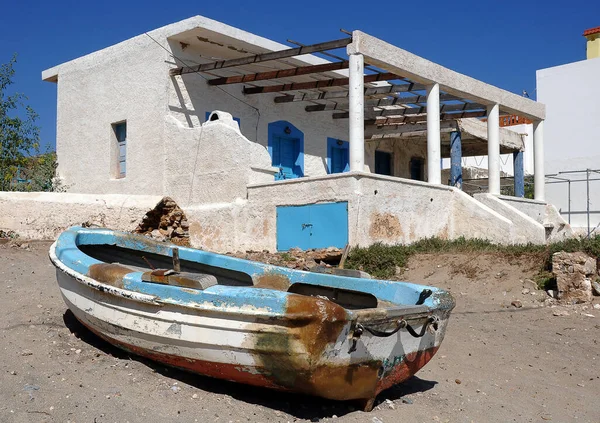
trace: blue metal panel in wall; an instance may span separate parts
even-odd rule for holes
[[[279,206],[277,209],[277,218],[276,222],[277,232],[277,251],[286,251],[292,248],[308,249],[310,244],[310,236],[311,228],[309,220],[309,206]]]
[[[348,202],[339,202],[333,203],[317,204],[310,206],[310,222],[312,225],[312,231],[310,239],[310,248],[322,248],[333,247],[344,248],[348,241]]]
[[[277,249],[283,252],[295,247],[303,249],[335,247],[342,248],[348,243],[348,202],[340,202],[336,203],[328,203],[299,206],[277,206]]]

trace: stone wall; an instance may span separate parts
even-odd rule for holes
[[[566,303],[579,303],[590,302],[592,299],[592,284],[597,277],[597,263],[595,258],[590,257],[584,253],[580,252],[568,253],[563,251],[554,254],[552,258],[552,268],[557,280],[558,299]]]
[[[169,197],[165,197],[151,210],[145,214],[140,223],[134,231],[161,241],[169,241],[181,245],[189,245],[189,223],[185,214],[181,208]]]

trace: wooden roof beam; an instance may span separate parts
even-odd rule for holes
[[[419,96],[401,97],[393,93],[392,98],[370,99],[365,100],[364,104],[367,106],[376,107],[407,104],[417,104],[426,102],[426,96]],[[305,107],[305,111],[310,112],[340,110],[346,110],[350,107],[348,102],[330,102],[332,103],[310,105]],[[442,94],[439,101],[460,100],[456,97],[449,94]]]
[[[414,123],[409,122],[399,125],[389,125],[382,127],[377,127],[373,126],[369,128],[365,128],[365,138],[368,140],[372,140],[384,138],[397,137],[408,134],[415,134],[419,133],[422,134],[426,133],[427,129],[426,123]],[[440,129],[444,131],[458,128],[456,122],[446,121],[440,124]]]
[[[426,120],[426,114],[424,113],[419,115],[414,115],[391,117],[380,119],[365,119],[364,124],[366,126],[379,126],[400,125],[408,123],[423,122]],[[479,118],[487,115],[487,111],[476,111],[474,112],[444,113],[440,115],[440,121],[448,121],[466,118]]]
[[[382,116],[400,116],[420,114],[426,113],[426,106],[420,107],[411,107],[392,109],[386,109],[377,111],[369,110],[365,111],[365,116],[373,117]],[[459,111],[464,111],[486,109],[486,106],[476,103],[463,103],[461,104],[450,104],[452,105],[445,104],[440,107],[440,113]],[[341,113],[335,113],[331,116],[335,119],[347,119],[349,114],[346,112]],[[488,113],[486,112],[484,116]]]
[[[330,63],[324,64],[307,66],[263,72],[253,74],[239,75],[227,77],[222,77],[209,80],[207,84],[215,86],[250,82],[283,78],[305,75],[322,72],[333,71],[343,69],[347,69],[349,65],[349,61],[343,61],[341,62]]]
[[[336,40],[317,44],[277,51],[239,58],[226,60],[222,60],[190,67],[179,67],[169,70],[170,76],[209,71],[213,70],[244,65],[269,61],[318,52],[336,49],[346,46],[352,42],[352,38],[343,38],[345,39]]]
[[[332,79],[306,82],[293,83],[278,85],[251,87],[244,87],[243,93],[247,95],[255,94],[270,93],[308,89],[315,89],[331,87],[344,86],[349,84],[349,78],[336,78]],[[402,77],[391,73],[383,73],[379,74],[364,75],[364,82],[366,83],[380,81],[386,81],[390,80],[403,79]]]
[[[302,93],[294,95],[287,95],[276,97],[274,98],[275,103],[281,103],[305,101],[340,99],[348,98],[348,90],[342,91],[332,91],[316,92]],[[390,95],[395,93],[426,90],[424,85],[409,82],[405,84],[393,84],[385,87],[369,88],[365,88],[365,97],[369,96]]]

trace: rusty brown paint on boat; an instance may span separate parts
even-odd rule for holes
[[[290,281],[288,277],[284,275],[276,273],[267,273],[254,277],[254,286],[258,288],[279,290],[280,291],[287,291],[291,285]]]
[[[266,375],[282,388],[333,399],[341,400],[373,397],[376,390],[381,362],[377,360],[368,360],[358,363],[330,364],[323,354],[328,346],[335,344],[342,334],[344,327],[348,326],[348,317],[344,308],[330,301],[320,298],[291,294],[288,298],[286,313],[288,320],[286,329],[278,333],[269,333],[259,334],[254,348],[257,353],[257,358]]]
[[[133,272],[133,270],[119,264],[103,263],[97,263],[89,266],[88,276],[93,279],[119,288],[123,288],[123,277],[128,274]]]

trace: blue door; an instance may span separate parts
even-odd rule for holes
[[[349,171],[349,143],[338,139],[328,138],[327,142],[328,146],[328,155],[327,159],[328,171],[330,173],[340,173]]]
[[[273,135],[272,156],[272,165],[279,168],[280,171],[276,179],[291,179],[300,176],[295,173],[295,168],[299,153],[298,144],[299,139],[295,138],[284,137],[279,135]]]
[[[328,203],[297,206],[277,206],[277,251],[285,251],[296,247],[305,250],[316,248],[324,248],[331,247],[344,248],[348,241],[348,202],[339,202],[335,203]]]
[[[279,172],[275,177],[276,180],[281,179],[292,179],[304,176],[304,158],[303,143],[304,145],[303,133],[288,122],[284,121],[269,123],[268,130],[269,134],[268,149],[272,159],[272,166],[279,168]]]

